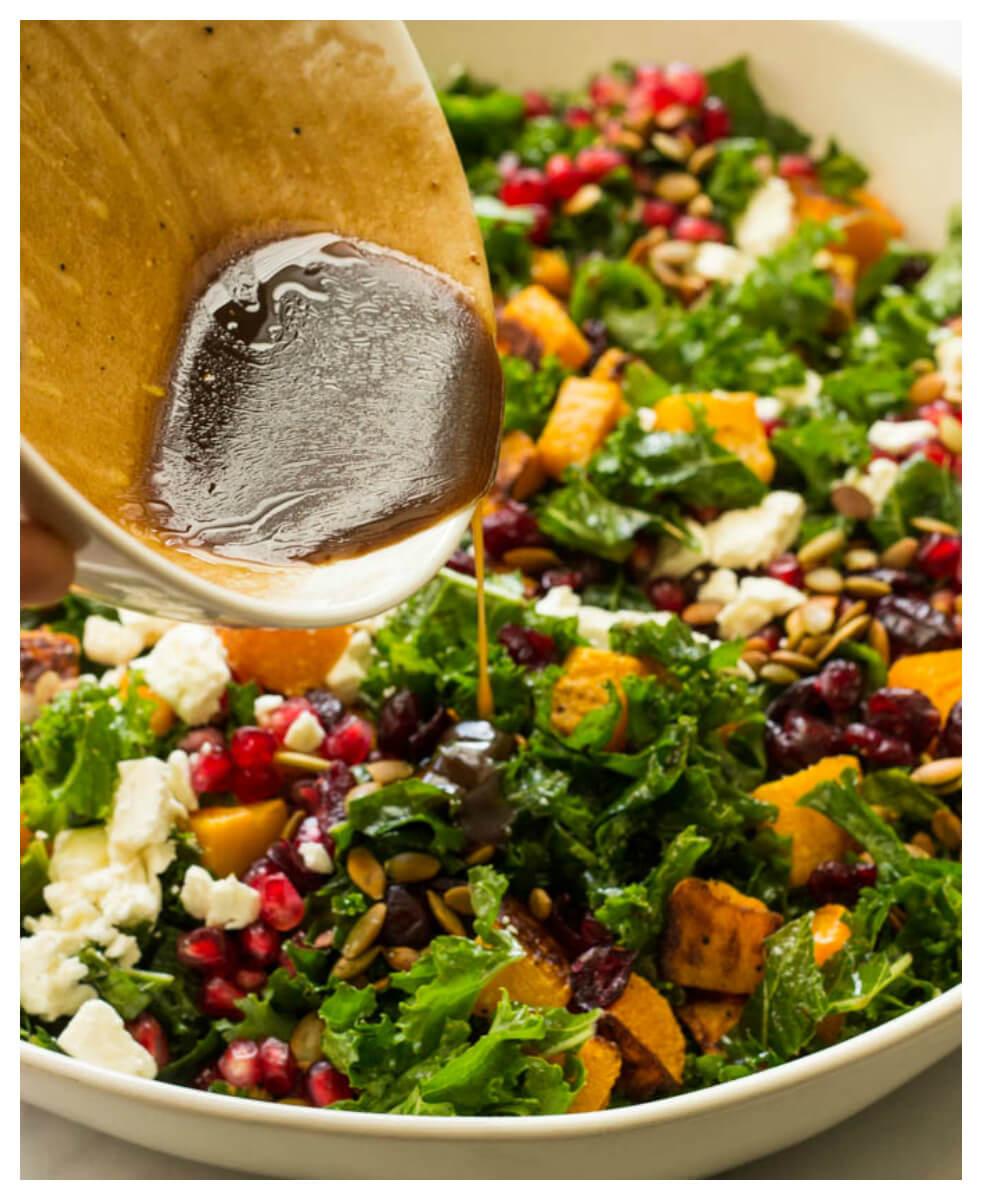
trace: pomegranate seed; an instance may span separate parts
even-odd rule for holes
[[[512,623],[508,623],[499,630],[497,641],[504,646],[515,664],[534,670],[538,670],[555,661],[557,657],[556,641],[547,634]]]
[[[551,228],[552,217],[548,207],[544,204],[529,205],[533,215],[533,222],[528,233],[529,240],[535,245],[542,245],[547,242]]]
[[[961,410],[956,408],[945,400],[935,400],[929,404],[923,405],[916,410],[918,419],[928,420],[937,426],[943,416],[953,416],[962,424],[962,417]]]
[[[270,766],[277,748],[276,738],[268,730],[255,726],[242,726],[235,731],[230,742],[230,752],[236,766],[240,768],[260,768]]]
[[[636,65],[635,74],[635,83],[640,86],[650,87],[663,82],[665,78],[664,71],[658,64],[647,62]]]
[[[272,734],[278,744],[282,744],[289,729],[293,723],[302,713],[307,712],[314,713],[313,705],[304,697],[290,697],[270,713],[263,723],[263,728]]]
[[[562,586],[567,586],[575,590],[581,589],[584,582],[582,573],[574,568],[561,567],[559,568],[552,568],[544,572],[540,580],[541,586],[544,591],[548,591],[555,587]]]
[[[864,683],[863,673],[856,663],[842,659],[833,659],[825,664],[815,681],[816,690],[830,709],[837,712],[846,711],[854,707],[861,700]]]
[[[552,111],[552,107],[548,99],[542,92],[530,89],[523,92],[522,96],[526,119],[541,116],[549,115]]]
[[[872,693],[867,699],[863,707],[863,719],[865,724],[885,734],[898,737],[909,744],[918,753],[926,749],[940,728],[940,715],[936,707],[924,693],[914,689],[895,687],[887,687]]]
[[[910,458],[919,454],[928,460],[945,469],[950,469],[953,462],[953,456],[940,442],[933,441],[916,444],[905,457]]]
[[[307,843],[325,844],[326,836],[316,816],[308,816],[302,820],[293,836],[293,843],[298,846]]]
[[[877,868],[874,863],[858,862],[850,866],[834,860],[828,860],[819,864],[812,872],[806,884],[817,906],[836,902],[851,907],[857,902],[861,888],[875,886],[877,875]]]
[[[708,96],[703,104],[701,120],[701,127],[704,140],[708,142],[714,141],[728,136],[731,130],[731,121],[729,112],[725,104],[718,97]]]
[[[554,154],[548,159],[545,168],[547,192],[551,200],[568,199],[579,190],[586,180],[583,173],[567,154]]]
[[[698,107],[707,96],[708,88],[704,75],[690,65],[678,62],[668,64],[665,72],[666,80],[675,93],[679,102],[689,107]]]
[[[952,576],[960,563],[962,550],[961,537],[939,533],[931,533],[921,541],[915,560],[916,566],[927,575],[934,579],[942,579]]]
[[[246,966],[241,968],[234,974],[234,983],[246,993],[257,993],[264,987],[267,980],[267,973],[256,967]]]
[[[320,887],[325,882],[322,875],[309,869],[294,844],[284,839],[280,839],[272,844],[267,852],[267,856],[277,869],[285,875],[302,896]]]
[[[483,518],[482,525],[485,544],[489,555],[494,558],[499,559],[510,550],[531,546],[543,545],[545,540],[540,532],[537,521],[526,505],[514,500],[507,500],[492,513]]]
[[[624,80],[610,75],[598,75],[590,82],[589,89],[591,98],[595,106],[599,108],[607,108],[617,105],[622,105],[626,102],[628,91],[628,86]]]
[[[899,766],[912,766],[917,762],[917,756],[908,742],[861,723],[852,723],[845,728],[845,743],[864,758],[868,763],[880,768]]]
[[[594,1008],[607,1008],[617,1000],[627,985],[636,952],[608,945],[596,945],[588,949],[573,962],[571,968],[572,999],[569,1006],[572,1011],[586,1012]]]
[[[176,954],[179,961],[184,965],[196,970],[216,973],[232,969],[234,962],[234,952],[227,936],[222,929],[203,926],[179,935],[176,945]]]
[[[780,177],[789,180],[795,178],[813,178],[816,174],[816,166],[814,161],[810,156],[801,154],[784,154],[779,158],[778,171]]]
[[[801,589],[804,585],[804,571],[800,564],[796,555],[790,552],[777,556],[766,568],[767,575],[791,587]]]
[[[539,169],[525,167],[518,169],[505,178],[499,190],[499,197],[503,203],[509,206],[520,206],[545,203],[547,199],[546,178]]]
[[[200,749],[192,754],[190,760],[190,774],[192,787],[197,795],[222,792],[230,789],[234,766],[232,758],[228,750],[221,746],[206,742]]]
[[[326,832],[334,825],[342,822],[345,818],[344,798],[355,784],[355,778],[346,763],[338,761],[333,763],[315,779],[315,785],[318,795],[318,801],[314,810]]]
[[[281,932],[291,930],[300,924],[304,914],[304,906],[302,898],[294,885],[281,871],[266,875],[256,882],[256,889],[259,893],[261,902],[260,915],[263,921]]]
[[[678,209],[667,201],[652,199],[644,202],[641,214],[641,219],[644,225],[649,228],[658,227],[671,227],[678,217]]]
[[[271,766],[250,768],[235,768],[230,783],[230,789],[242,804],[254,803],[277,796],[281,789],[281,779],[275,768]]]
[[[257,1087],[262,1079],[262,1069],[259,1048],[256,1042],[250,1039],[233,1039],[218,1061],[218,1068],[225,1081],[234,1087],[245,1088]]]
[[[688,601],[685,589],[679,580],[671,578],[658,578],[649,583],[646,589],[648,597],[654,608],[659,611],[679,613],[686,607]]]
[[[564,113],[563,119],[569,128],[583,128],[593,124],[593,116],[591,112],[588,108],[581,106],[575,105],[567,108]]]
[[[787,422],[778,418],[773,419],[766,419],[761,421],[765,435],[769,439],[772,437],[774,432],[778,429],[786,427]]]
[[[154,1057],[159,1070],[163,1068],[169,1060],[169,1049],[166,1036],[160,1023],[151,1013],[145,1012],[126,1024],[126,1029],[135,1040]]]
[[[627,160],[621,152],[604,146],[585,147],[578,154],[576,160],[576,166],[588,181],[597,182],[614,170],[624,165]]]
[[[684,215],[677,220],[671,230],[672,237],[678,240],[693,242],[725,242],[726,234],[722,226],[716,222],[698,216]]]
[[[350,1099],[353,1094],[347,1077],[324,1060],[311,1065],[306,1074],[306,1092],[312,1104],[318,1107],[327,1107],[339,1101]]]
[[[200,1007],[205,1014],[212,1017],[226,1017],[234,1019],[241,1019],[242,1013],[235,1002],[244,998],[245,993],[233,983],[226,979],[216,975],[207,979],[203,986],[200,999]]]
[[[261,1067],[263,1087],[272,1095],[278,1097],[288,1094],[293,1088],[298,1076],[298,1069],[296,1061],[288,1044],[274,1037],[266,1037],[259,1046],[259,1058]]]
[[[243,952],[251,961],[263,965],[271,965],[279,957],[281,940],[276,930],[261,921],[257,921],[239,931],[239,944]]]
[[[331,732],[325,740],[325,747],[328,758],[339,759],[349,765],[357,765],[365,760],[373,746],[373,730],[367,721],[350,713]]]
[[[221,1077],[217,1064],[209,1064],[200,1070],[191,1083],[193,1088],[207,1091],[213,1083],[220,1079]]]
[[[939,739],[937,752],[939,756],[962,757],[962,701],[958,700],[951,710]]]
[[[202,750],[207,746],[218,749],[224,749],[226,745],[225,737],[222,730],[214,726],[202,726],[191,730],[179,741],[177,747],[191,754]]]
[[[265,877],[276,872],[276,868],[273,864],[267,857],[263,856],[252,863],[241,880],[243,882],[255,888],[260,880]]]

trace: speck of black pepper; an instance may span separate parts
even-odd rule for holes
[[[127,136],[125,131],[120,131],[120,137],[125,140]]]
[[[104,365],[100,365],[100,371],[104,371],[106,370],[106,366]]]
[[[60,263],[59,264],[59,270],[63,272],[66,270],[66,265],[64,262]]]
[[[294,126],[292,131],[294,135],[300,136],[302,132],[302,127],[298,126]]]
[[[164,231],[167,227],[165,222],[161,220],[162,221],[158,221],[159,228]]]
[[[205,34],[210,35],[214,33],[214,27],[210,25],[203,26]]]

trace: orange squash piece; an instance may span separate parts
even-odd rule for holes
[[[743,894],[726,883],[689,877],[678,883],[669,897],[666,923],[660,946],[660,966],[664,977],[683,986],[730,993],[748,994],[754,990],[763,972],[763,943],[782,923],[782,916],[767,909],[761,901]]]
[[[579,1055],[586,1072],[585,1081],[573,1101],[568,1111],[572,1113],[600,1111],[607,1107],[613,1088],[617,1081],[622,1069],[622,1056],[617,1044],[602,1037],[593,1036],[580,1048]]]
[[[567,656],[564,665],[564,673],[555,684],[552,697],[551,723],[562,736],[569,736],[588,712],[604,707],[611,701],[606,683],[611,682],[621,703],[621,712],[611,740],[606,749],[612,751],[622,749],[626,741],[628,718],[622,681],[629,676],[640,676],[648,673],[646,665],[641,659],[634,656],[588,647],[575,647]]]
[[[241,875],[281,834],[287,819],[287,806],[280,798],[249,805],[211,807],[202,809],[190,815],[190,826],[202,852],[202,864],[219,878],[232,874]]]
[[[827,757],[805,769],[759,786],[753,794],[760,800],[778,807],[778,816],[771,826],[779,835],[791,837],[790,884],[794,887],[803,886],[814,869],[822,862],[841,859],[854,844],[848,834],[826,816],[806,807],[799,807],[797,801],[820,783],[838,779],[848,767],[861,774],[859,761],[852,755]]]
[[[565,254],[559,250],[537,247],[532,250],[531,277],[532,282],[543,287],[557,297],[564,298],[568,296],[571,288],[571,271]]]
[[[840,904],[828,904],[821,907],[814,912],[812,920],[812,932],[816,965],[821,966],[847,943],[851,935],[851,927],[842,919],[849,910]]]
[[[528,341],[532,341],[541,356],[554,355],[566,366],[575,371],[589,359],[591,351],[589,344],[558,299],[539,284],[533,284],[519,292],[509,300],[501,312],[498,324],[498,349],[504,353],[521,353],[528,350]]]
[[[344,650],[350,635],[350,626],[313,630],[242,629],[219,628],[218,632],[226,648],[229,665],[237,680],[247,682],[254,680],[267,690],[288,695],[300,695],[311,689],[323,686],[327,675]]]
[[[796,199],[796,214],[799,221],[812,220],[821,223],[836,218],[841,218],[844,242],[834,244],[832,249],[856,258],[860,274],[884,255],[891,239],[899,238],[904,233],[904,226],[879,198],[864,189],[856,189],[852,194],[851,202],[842,201],[828,197],[814,189],[814,185],[797,180],[790,183]]]
[[[520,501],[524,500],[542,488],[547,480],[539,450],[534,440],[525,431],[513,430],[504,436],[501,443],[494,487],[495,494],[504,497],[510,497]]]
[[[685,1049],[684,1035],[666,999],[642,977],[632,973],[623,994],[607,1009],[602,1025],[617,1041],[623,1061],[620,1085],[633,1100],[644,1100],[658,1091],[673,1090],[681,1084],[684,1069]]]
[[[572,994],[569,963],[562,949],[556,941],[524,906],[510,897],[506,897],[502,909],[500,921],[514,933],[525,951],[523,958],[506,966],[486,984],[475,1002],[474,1012],[490,1018],[505,990],[512,1001],[534,1006],[566,1008]]]
[[[858,260],[849,254],[830,253],[829,257],[831,262],[830,271],[834,287],[832,311],[828,327],[830,333],[842,333],[851,325],[855,317],[854,298],[858,272]]]
[[[770,449],[765,429],[757,413],[755,393],[679,393],[665,396],[654,407],[657,418],[656,430],[668,432],[691,432],[695,427],[693,405],[702,408],[716,442],[737,455],[764,483],[769,483],[775,472],[775,461]]]
[[[897,660],[890,668],[888,674],[888,686],[918,689],[930,699],[945,721],[953,705],[962,698],[962,649],[955,649],[908,656]]]
[[[152,732],[158,736],[163,736],[172,728],[175,718],[175,713],[166,700],[146,684],[141,684],[138,688],[138,695],[150,701],[153,706],[149,721]],[[127,694],[129,685],[129,673],[124,671],[120,678],[119,687],[120,694],[125,698]]]
[[[691,994],[683,1005],[676,1010],[678,1016],[688,1029],[704,1053],[717,1053],[719,1040],[738,1023],[746,1000],[746,996],[711,992]]]
[[[584,464],[601,445],[622,415],[624,403],[620,385],[610,381],[569,377],[562,383],[554,405],[538,442],[543,465],[549,475],[558,480],[568,466]]]

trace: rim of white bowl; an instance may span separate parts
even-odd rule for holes
[[[21,1063],[56,1078],[76,1081],[140,1103],[248,1124],[257,1124],[315,1132],[329,1127],[332,1132],[384,1137],[436,1140],[464,1138],[477,1135],[484,1140],[517,1141],[566,1138],[671,1122],[761,1098],[774,1092],[793,1089],[860,1059],[876,1055],[955,1017],[962,1009],[962,984],[892,1020],[839,1044],[751,1076],[672,1097],[592,1113],[533,1116],[445,1117],[339,1111],[263,1102],[199,1091],[189,1087],[126,1076],[26,1043],[21,1043]]]

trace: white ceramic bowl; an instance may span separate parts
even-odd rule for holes
[[[240,1100],[120,1076],[29,1046],[22,1047],[22,1098],[52,1112],[148,1147],[256,1174],[278,1177],[361,1178],[702,1178],[811,1136],[861,1110],[952,1051],[961,1040],[961,987],[876,1030],[793,1063],[709,1090],[595,1114],[530,1118],[421,1118],[323,1111]],[[947,206],[960,195],[960,91],[955,79],[862,35],[825,22],[703,22],[522,23],[462,22],[410,24],[425,61],[438,74],[457,61],[510,86],[573,85],[614,58],[687,59],[705,67],[748,52],[768,100],[820,135],[833,132],[872,166],[875,186],[908,223],[912,242],[938,243]]]

